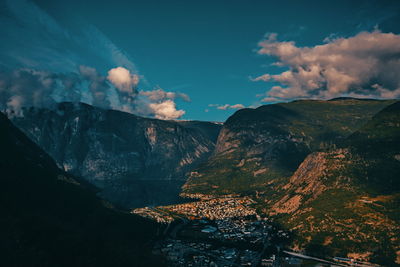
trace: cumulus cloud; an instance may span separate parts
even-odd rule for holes
[[[327,99],[342,96],[362,97],[395,98],[400,97],[400,36],[392,33],[384,33],[377,30],[371,32],[362,32],[350,38],[325,39],[326,43],[312,47],[299,47],[292,41],[278,41],[276,33],[270,34],[259,43],[260,48],[258,54],[272,56],[278,60],[274,65],[289,68],[278,74],[266,73],[252,80],[257,81],[272,82],[280,84],[272,87],[265,95],[263,101],[268,102],[300,98],[312,98]]]
[[[158,87],[153,90],[137,90],[139,79],[138,75],[132,74],[126,69],[122,67],[118,67],[110,70],[108,72],[107,80],[117,88],[117,93],[119,100],[119,104],[116,108],[126,112],[134,113],[139,115],[158,118],[159,119],[168,120],[179,119],[185,114],[185,110],[178,110],[176,106],[175,100],[180,99],[189,102],[190,100],[189,96],[183,93],[166,91],[159,87]]]
[[[136,88],[139,82],[139,77],[137,74],[133,74],[127,69],[123,67],[115,67],[117,68],[109,69],[107,79],[117,90],[117,95],[119,99],[119,104],[116,108],[125,112],[134,113],[135,99],[136,101],[137,93]]]
[[[181,117],[185,114],[185,110],[178,110],[177,111],[175,102],[171,100],[166,100],[166,101],[159,103],[151,103],[150,102],[149,107],[155,115],[156,118],[165,120],[176,119],[180,118]]]
[[[167,92],[160,88],[157,88],[157,89],[149,91],[140,91],[139,94],[147,97],[152,101],[162,101],[168,99],[175,99],[179,98],[185,101],[185,102],[189,102],[191,101],[189,96],[187,94],[176,92]]]
[[[214,107],[219,110],[237,109],[241,109],[246,107],[242,104],[233,104],[235,105],[226,104],[222,105],[218,104],[211,104],[207,105],[210,107]]]
[[[190,98],[186,94],[166,91],[158,87],[154,90],[142,91],[136,91],[137,82],[137,78],[124,68],[115,68],[109,71],[107,76],[100,75],[95,68],[81,65],[77,72],[67,73],[53,73],[46,71],[39,71],[25,68],[12,71],[0,71],[0,110],[17,115],[22,115],[22,107],[27,107],[52,108],[55,103],[64,101],[75,102],[85,102],[92,105],[108,109],[114,109],[149,117],[153,117],[161,119],[180,119],[186,111],[177,109],[175,100],[179,99],[190,102]]]
[[[139,76],[135,74],[131,74],[129,70],[123,67],[115,67],[117,68],[109,69],[107,79],[118,89],[122,92],[127,93],[135,93],[136,86],[138,85],[139,81]]]
[[[157,87],[153,90],[146,90],[138,91],[138,94],[135,100],[135,113],[140,114],[146,116],[154,117],[159,119],[172,120],[181,118],[185,114],[185,110],[177,110],[175,101],[178,99],[188,102],[190,102],[189,96],[183,93],[166,91],[159,87]]]

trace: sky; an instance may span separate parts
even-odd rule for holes
[[[17,110],[23,106],[47,106],[60,101],[81,101],[105,108],[117,109],[140,115],[162,119],[179,119],[223,121],[240,108],[304,98],[327,99],[342,96],[373,98],[400,98],[400,2],[380,0],[372,1],[253,1],[249,0],[211,1],[129,1],[71,0],[67,1],[49,0],[0,0],[0,33],[2,41],[0,45],[0,108]]]

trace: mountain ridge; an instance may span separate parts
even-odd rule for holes
[[[245,109],[235,112],[226,122],[220,132],[214,153],[207,161],[194,170],[195,176],[190,176],[183,189],[184,193],[210,193],[214,192],[223,193],[239,193],[235,189],[242,182],[243,192],[248,188],[254,192],[257,186],[264,188],[264,183],[275,183],[277,178],[284,177],[290,177],[307,155],[314,151],[320,150],[338,144],[368,121],[372,116],[395,100],[381,100],[377,101],[348,99],[335,101],[311,100],[301,100],[288,103],[265,105],[255,109]]]

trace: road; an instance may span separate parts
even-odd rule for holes
[[[335,262],[333,262],[318,258],[302,254],[293,252],[287,251],[284,250],[283,252],[289,255],[300,258],[305,259],[312,260],[324,263],[331,264],[337,266],[347,266],[349,265],[345,265]]]

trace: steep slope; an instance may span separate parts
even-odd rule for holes
[[[80,181],[58,169],[54,161],[10,122],[4,115],[0,113],[0,234],[1,266],[8,266],[156,266],[162,264],[159,260],[153,258],[150,252],[149,242],[155,237],[158,226],[151,222],[135,216],[121,213],[105,207],[103,202],[98,199],[90,189],[82,185]]]
[[[287,228],[294,230],[297,234],[295,248],[300,249],[306,249],[310,254],[323,255],[352,256],[380,263],[386,266],[391,266],[396,262],[400,264],[400,114],[400,101],[387,107],[377,114],[363,127],[351,135],[344,141],[339,149],[332,149],[325,152],[316,152],[309,155],[296,171],[285,186],[276,187],[265,199],[258,198],[264,211],[274,217]]]
[[[14,117],[13,122],[43,149],[52,156],[60,167],[73,174],[84,178],[101,189],[100,195],[113,202],[128,208],[154,204],[166,204],[170,201],[176,201],[179,189],[183,183],[185,173],[207,158],[213,150],[220,126],[218,124],[203,122],[188,122],[184,123],[144,118],[122,112],[111,110],[105,110],[81,103],[61,103],[53,110],[32,108],[24,111],[24,117]]]
[[[363,100],[348,98],[340,98],[327,101],[305,100],[262,106],[256,109],[243,109],[238,111],[226,121],[219,135],[214,155],[208,161],[192,172],[187,183],[183,187],[184,195],[196,193],[211,194],[225,194],[236,193],[247,194],[262,193],[275,183],[284,183],[294,172],[307,155],[314,151],[323,150],[339,143],[363,125],[376,113],[394,101]]]
[[[216,144],[219,133],[223,124],[224,123],[216,122],[196,121],[173,121],[176,123],[188,129],[192,129],[196,130],[200,132],[215,144]]]

